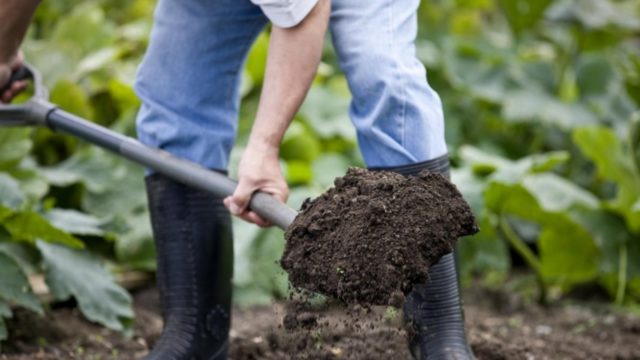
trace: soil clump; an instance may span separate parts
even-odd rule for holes
[[[411,291],[413,284],[425,282],[428,278],[428,268],[453,249],[458,238],[478,232],[471,209],[455,186],[441,175],[423,171],[417,176],[406,177],[398,173],[351,168],[346,175],[335,180],[335,186],[316,199],[305,202],[300,213],[285,234],[286,243],[281,262],[282,267],[289,273],[289,280],[294,287],[305,289],[338,299],[346,303],[401,306],[405,295]]]

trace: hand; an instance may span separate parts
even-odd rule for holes
[[[13,59],[6,63],[0,63],[0,89],[4,88],[8,82],[13,72],[21,67],[23,63],[23,58],[21,53],[19,53],[13,57]],[[10,103],[14,97],[26,89],[28,85],[28,81],[16,81],[7,90],[0,94],[0,102],[5,103]]]
[[[273,225],[254,212],[248,209],[250,199],[253,193],[259,190],[272,195],[281,202],[285,203],[288,197],[288,187],[280,169],[278,158],[278,150],[272,148],[266,149],[261,149],[255,146],[249,145],[243,154],[239,166],[239,183],[233,195],[224,199],[224,203],[231,213],[249,222],[254,223],[261,227],[267,227]]]

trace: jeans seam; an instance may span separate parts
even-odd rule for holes
[[[389,19],[390,46],[392,53],[394,77],[397,85],[392,86],[392,91],[398,91],[399,106],[398,107],[397,113],[399,124],[399,141],[401,146],[405,148],[406,142],[405,126],[406,124],[406,110],[407,98],[405,85],[403,81],[402,72],[399,66],[400,62],[400,59],[397,52],[397,45],[395,37],[395,31],[397,24],[395,23],[394,10],[393,6],[394,4],[394,0],[388,0]]]

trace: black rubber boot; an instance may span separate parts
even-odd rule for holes
[[[222,199],[178,183],[160,174],[154,174],[146,177],[146,183],[158,261],[157,279],[164,322],[163,333],[146,360],[227,360],[231,304],[231,280],[233,268],[233,249],[230,216],[223,204]]]
[[[413,331],[410,337],[410,349],[414,359],[420,360],[447,359],[475,359],[466,339],[464,324],[464,316],[460,296],[455,256],[451,253],[441,258],[438,263],[429,269],[430,280],[424,284],[416,285],[411,293],[407,296],[404,308],[405,319]],[[449,162],[447,155],[425,162],[400,167],[376,169],[396,172],[406,175],[416,175],[423,170],[441,174],[449,178]]]

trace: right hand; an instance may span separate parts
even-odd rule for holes
[[[9,61],[5,63],[0,62],[0,89],[4,88],[7,84],[10,78],[12,73],[18,69],[23,65],[23,58],[21,53],[18,53]],[[26,89],[28,85],[28,81],[16,81],[5,91],[2,93],[0,93],[0,102],[5,103],[10,103],[14,97]]]
[[[277,148],[269,149],[260,148],[250,145],[245,150],[240,160],[238,174],[238,185],[233,195],[224,199],[224,204],[232,214],[239,217],[244,220],[262,227],[267,227],[273,225],[248,208],[251,197],[255,191],[261,191],[270,194],[282,203],[286,203],[288,196],[288,187],[280,169],[277,152]]]

